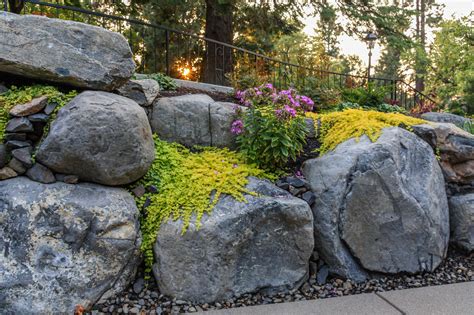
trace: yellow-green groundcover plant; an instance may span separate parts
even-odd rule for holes
[[[200,226],[200,221],[204,213],[210,213],[222,194],[230,195],[239,201],[245,201],[245,194],[255,194],[245,189],[248,182],[247,176],[263,177],[272,179],[272,176],[259,169],[254,165],[245,163],[244,157],[240,154],[227,149],[207,148],[197,148],[197,152],[192,152],[188,149],[176,143],[170,143],[161,140],[155,135],[155,143],[156,157],[148,173],[136,184],[131,188],[141,185],[145,187],[155,186],[156,194],[149,190],[141,197],[137,198],[137,206],[143,210],[141,223],[142,237],[142,251],[144,252],[147,271],[149,271],[153,262],[153,253],[152,249],[161,223],[165,220],[170,219],[176,220],[181,219],[183,223],[182,234],[186,231],[194,214],[196,227]],[[149,205],[144,208],[146,200]]]
[[[307,117],[314,119],[315,124],[315,128],[318,128],[318,119],[320,122],[318,137],[321,142],[321,146],[318,151],[323,154],[336,148],[336,146],[351,138],[358,140],[361,136],[366,135],[373,143],[380,137],[383,128],[392,127],[401,127],[410,130],[410,126],[426,123],[426,121],[412,117],[397,113],[384,113],[376,111],[370,111],[355,109],[349,109],[341,112],[335,112],[324,114],[307,113]]]

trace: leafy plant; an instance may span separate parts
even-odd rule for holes
[[[467,121],[462,125],[462,129],[474,135],[474,124],[471,119],[471,121]]]
[[[394,105],[383,103],[374,108],[369,107],[365,106],[362,106],[356,103],[346,102],[345,102],[338,104],[335,108],[336,111],[343,111],[349,109],[355,109],[374,110],[386,113],[406,113],[405,109],[402,108],[396,105]]]
[[[410,114],[414,116],[418,116],[424,113],[436,111],[439,111],[439,107],[438,104],[435,103],[428,100],[424,100],[423,102],[420,102],[410,110]]]
[[[277,91],[270,83],[257,88],[253,88],[237,92],[237,97],[242,105],[248,107],[246,111],[237,111],[238,118],[233,122],[231,130],[236,135],[239,148],[249,162],[255,163],[262,168],[274,171],[282,169],[290,159],[295,160],[300,152],[302,152],[305,141],[307,130],[304,118],[304,112],[312,110],[314,103],[310,98],[296,94],[294,89]]]
[[[375,108],[384,103],[385,98],[387,91],[385,87],[377,87],[371,84],[367,87],[361,87],[346,89],[342,91],[342,98],[344,102],[357,103],[364,107]]]
[[[61,92],[56,88],[52,86],[38,85],[34,85],[28,86],[21,87],[11,86],[8,91],[0,96],[0,141],[3,141],[6,124],[9,119],[9,112],[15,105],[22,104],[29,102],[35,98],[43,96],[48,96],[48,102],[57,104],[55,111],[51,115],[48,123],[44,130],[44,134],[47,134],[50,122],[55,119],[57,111],[66,104],[74,97],[77,95],[77,91],[71,91],[66,94]]]
[[[393,105],[385,103],[383,103],[378,106],[377,106],[376,110],[381,112],[388,113],[406,113],[406,110],[403,108],[397,105]]]
[[[325,81],[320,78],[310,76],[305,78],[305,80],[296,88],[299,92],[311,98],[315,103],[315,110],[319,112],[324,111],[329,111],[333,110],[335,106],[341,102],[341,89],[333,85],[328,85]]]
[[[336,108],[335,107],[336,111],[343,111],[349,109],[358,109],[362,107],[360,105],[356,103],[347,102],[343,102],[339,104],[338,104]]]
[[[141,185],[148,188],[152,186],[156,189],[148,189],[142,197],[136,198],[137,205],[143,210],[141,221],[141,227],[143,238],[141,248],[145,255],[146,266],[149,272],[153,261],[153,253],[152,248],[161,223],[165,220],[171,219],[176,220],[182,220],[183,224],[182,234],[186,231],[194,214],[197,229],[204,213],[209,214],[217,203],[222,194],[227,194],[240,201],[245,201],[244,194],[253,194],[245,189],[248,176],[253,176],[270,178],[272,177],[253,165],[246,164],[241,154],[224,149],[208,148],[201,148],[196,152],[192,152],[183,146],[175,143],[168,143],[161,140],[155,135],[154,139],[156,152],[154,161],[150,169],[144,177],[131,188]],[[144,207],[146,201],[149,205]]]
[[[467,112],[467,106],[468,108],[467,102],[466,102],[461,98],[456,98],[458,99],[450,100],[447,105],[448,110],[450,113],[462,116],[466,116]]]
[[[162,90],[175,90],[179,87],[178,86],[174,79],[162,73],[156,73],[152,74],[140,75],[141,78],[145,77],[146,78],[154,80],[157,82]],[[135,75],[134,78],[138,78]]]
[[[408,128],[411,126],[426,123],[422,120],[397,113],[383,113],[375,111],[366,111],[358,109],[349,109],[342,112],[335,112],[327,114],[318,115],[314,113],[307,114],[308,117],[313,118],[315,124],[321,123],[318,136],[322,146],[317,150],[323,154],[336,148],[337,145],[351,138],[355,138],[358,140],[361,136],[366,135],[371,141],[375,142],[381,134],[383,128],[394,126]]]

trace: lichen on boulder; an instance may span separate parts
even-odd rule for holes
[[[140,260],[140,237],[138,217],[138,210],[132,197],[125,189],[106,187],[94,184],[85,184],[71,185],[60,183],[46,185],[32,181],[24,177],[0,181],[0,221],[2,225],[0,234],[0,313],[9,314],[73,314],[78,304],[88,310],[101,298],[121,291],[126,288],[134,275]]]

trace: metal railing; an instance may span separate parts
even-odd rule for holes
[[[297,87],[306,86],[310,88],[336,88],[340,89],[367,86],[368,81],[375,86],[384,86],[387,91],[387,101],[409,109],[434,101],[430,98],[401,80],[372,77],[367,81],[367,77],[335,72],[319,69],[313,66],[305,66],[283,61],[239,47],[207,38],[203,36],[185,32],[134,18],[114,15],[55,3],[33,0],[24,0],[23,14],[44,15],[50,17],[77,21],[102,27],[123,34],[127,39],[133,52],[138,72],[145,73],[163,72],[172,77],[226,86],[230,85],[232,78],[239,79],[252,76],[273,84],[279,88]],[[4,1],[4,10],[7,10],[7,1]]]

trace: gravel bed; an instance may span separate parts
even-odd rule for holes
[[[317,274],[312,274],[309,278],[301,287],[286,294],[266,295],[258,293],[254,294],[247,294],[241,297],[210,304],[195,304],[166,297],[161,294],[153,280],[145,282],[140,273],[132,287],[118,295],[109,299],[105,303],[95,305],[91,314],[166,314],[191,313],[201,311],[265,304],[278,303],[326,298],[365,293],[396,290],[470,281],[474,281],[474,253],[467,255],[455,249],[450,249],[446,260],[439,266],[435,272],[413,275],[381,276],[365,282],[357,284],[349,280],[343,280],[335,278],[326,278],[324,272],[325,268],[321,268]],[[320,284],[319,282],[326,281]]]

